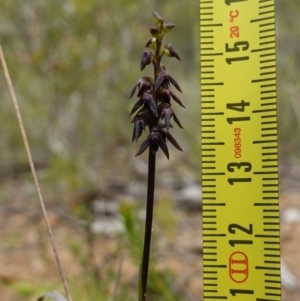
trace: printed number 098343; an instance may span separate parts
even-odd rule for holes
[[[241,158],[242,155],[241,150],[241,129],[239,128],[234,128],[234,157],[237,159]]]

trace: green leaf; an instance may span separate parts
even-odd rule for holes
[[[143,301],[142,280],[142,262],[144,261],[141,261],[139,269],[138,284],[138,292],[139,298],[138,296],[138,301]]]

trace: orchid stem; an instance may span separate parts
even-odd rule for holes
[[[146,218],[145,227],[144,244],[142,262],[141,280],[142,282],[142,301],[146,301],[146,292],[147,286],[148,272],[150,252],[151,238],[152,230],[153,210],[154,200],[155,178],[156,153],[155,146],[151,145],[149,149],[148,170],[148,180],[147,197]]]
[[[170,43],[162,48],[162,41],[164,34],[173,29],[176,25],[172,23],[164,23],[164,19],[156,12],[152,12],[157,27],[150,27],[150,31],[152,38],[146,43],[145,47],[155,49],[155,52],[147,50],[143,52],[140,63],[141,72],[147,65],[153,64],[154,70],[154,77],[142,76],[131,90],[129,98],[133,96],[138,88],[137,96],[139,99],[134,106],[130,115],[137,111],[132,121],[134,125],[132,141],[137,141],[145,129],[149,127],[149,135],[142,143],[136,155],[140,155],[149,147],[148,178],[146,216],[143,253],[142,260],[139,271],[138,286],[138,301],[146,301],[146,296],[150,254],[154,200],[156,153],[160,148],[169,160],[169,153],[167,143],[168,141],[179,150],[183,151],[179,145],[169,132],[169,128],[172,127],[170,121],[172,117],[176,124],[182,128],[182,127],[171,106],[173,100],[183,107],[181,100],[171,91],[171,83],[178,91],[182,92],[178,84],[175,80],[166,70],[165,66],[160,63],[163,55],[181,60],[178,54]]]

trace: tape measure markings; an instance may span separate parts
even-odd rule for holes
[[[242,300],[273,301],[280,301],[280,259],[279,232],[277,146],[276,93],[276,80],[274,0],[251,1],[245,0],[226,0],[224,1],[200,1],[201,80],[202,138],[203,225],[204,299],[229,299]],[[242,143],[241,147],[232,147],[233,138]],[[242,64],[243,72],[237,72],[236,64]],[[236,90],[232,78],[236,80],[237,85],[240,89]],[[248,190],[253,195],[249,198],[244,192]],[[236,209],[239,216],[231,216]],[[230,173],[239,175],[232,177]],[[249,218],[248,212],[254,216]],[[228,14],[225,19],[226,7]],[[245,178],[244,173],[250,175]],[[236,156],[232,159],[235,150]]]

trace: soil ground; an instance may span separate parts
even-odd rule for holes
[[[59,280],[45,227],[33,185],[23,180],[7,180],[1,182],[0,231],[1,242],[0,247],[0,283],[1,301],[23,301],[25,297],[18,294],[20,284],[24,283],[26,291],[26,283],[37,284],[41,278],[51,281]],[[163,267],[168,266],[178,275],[178,286],[185,286],[189,300],[202,300],[202,245],[201,212],[189,212],[175,208],[178,224],[173,240],[161,240],[158,244],[161,250],[158,259],[158,264]],[[63,212],[68,212],[68,208],[55,200],[47,200],[48,212],[60,255],[68,277],[80,274],[82,268],[73,252],[70,251],[70,243],[81,244],[84,240],[84,233],[69,214]],[[281,221],[281,240],[282,258],[293,273],[300,279],[300,222]],[[300,179],[299,168],[286,163],[280,169],[281,178],[285,179],[281,182],[280,205],[281,212],[288,208],[300,208],[300,189],[297,185]],[[116,265],[116,258],[109,260],[109,254],[116,254],[118,246],[116,237],[103,237],[96,240],[97,257],[100,264],[107,262]],[[290,289],[282,287],[282,301],[300,301],[299,285],[297,289]],[[134,277],[137,271],[125,254],[123,262],[122,273]]]

